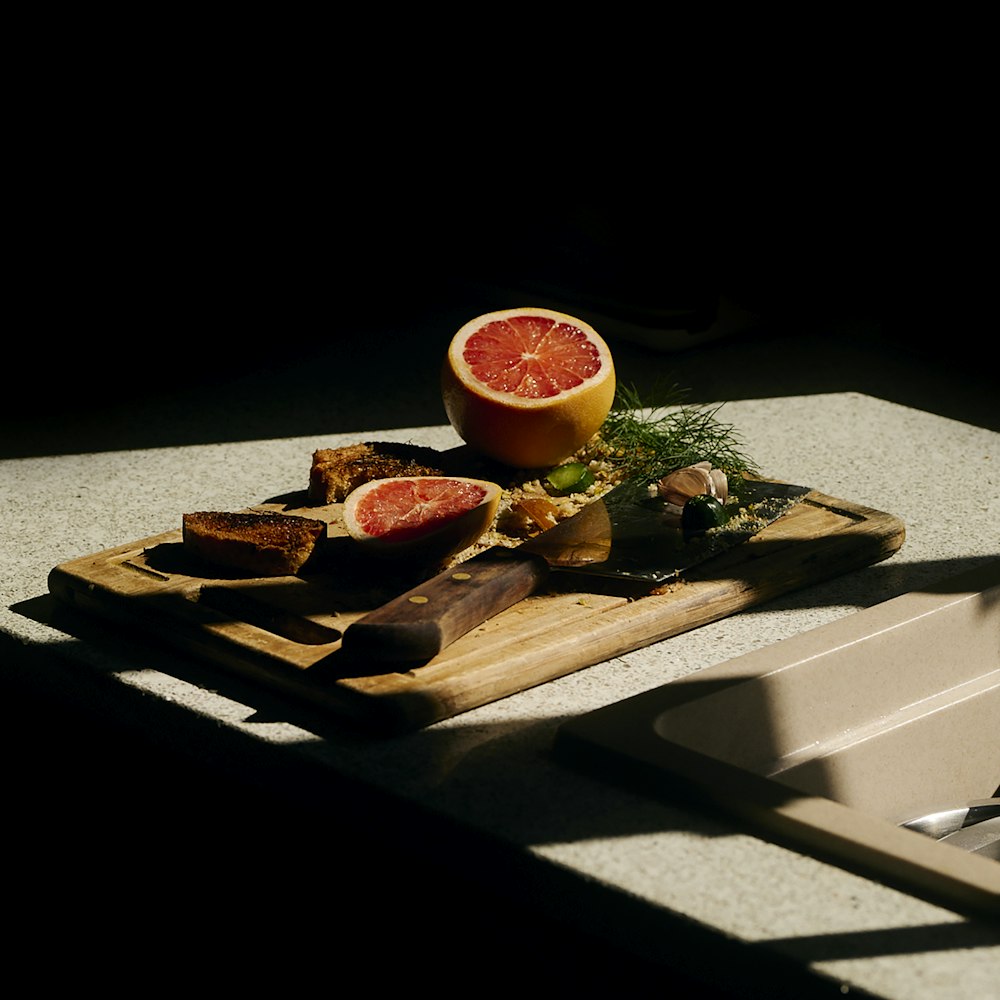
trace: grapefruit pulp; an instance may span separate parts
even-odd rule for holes
[[[481,453],[514,468],[531,469],[550,467],[568,458],[597,432],[610,411],[616,388],[613,360],[607,344],[590,325],[571,316],[544,308],[518,308],[489,313],[467,322],[451,340],[442,371],[442,397],[448,419],[463,441]]]
[[[374,555],[393,556],[415,556],[444,559],[472,545],[490,526],[497,512],[501,490],[498,484],[464,477],[414,476],[373,480],[358,487],[349,494],[344,503],[343,514],[348,533]]]

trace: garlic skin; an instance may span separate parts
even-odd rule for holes
[[[668,510],[679,514],[688,499],[694,496],[707,495],[715,497],[720,503],[725,504],[728,498],[728,480],[725,473],[717,468],[713,468],[709,462],[705,461],[676,470],[661,479],[657,485],[657,493],[666,503]]]

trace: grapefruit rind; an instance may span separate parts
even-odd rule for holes
[[[496,516],[501,495],[501,486],[492,482],[464,477],[412,476],[373,480],[354,489],[344,501],[343,516],[349,535],[371,555],[387,558],[414,558],[443,560],[457,554],[475,543],[491,526]],[[377,493],[405,489],[418,490],[430,486],[436,490],[454,483],[457,493],[473,491],[478,499],[474,505],[444,513],[432,511],[429,504],[425,516],[416,511],[415,523],[382,523],[385,530],[376,533],[371,530],[369,505],[378,501]]]
[[[607,344],[588,323],[566,314],[542,308],[525,307],[488,313],[469,321],[453,337],[443,365],[441,381],[442,400],[450,423],[464,441],[482,454],[514,468],[531,469],[550,467],[568,459],[600,429],[614,402],[616,387],[613,359]],[[573,327],[585,336],[599,360],[598,370],[575,386],[541,398],[525,398],[506,391],[498,391],[476,378],[463,355],[468,338],[487,325],[525,316],[536,316]]]

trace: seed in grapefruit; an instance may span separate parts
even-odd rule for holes
[[[564,313],[540,308],[518,308],[484,314],[466,323],[452,339],[442,371],[442,398],[449,421],[463,440],[482,454],[515,468],[531,469],[554,466],[569,457],[599,430],[613,403],[616,385],[612,355],[606,343],[590,325]]]
[[[445,559],[472,545],[490,526],[497,512],[501,490],[497,484],[481,480],[461,477],[414,476],[373,480],[354,489],[344,501],[343,516],[350,536],[364,545],[369,552],[378,556]]]

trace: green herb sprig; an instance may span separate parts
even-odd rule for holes
[[[615,402],[599,433],[607,452],[606,459],[621,475],[659,478],[676,469],[707,460],[730,475],[755,474],[757,470],[753,462],[743,449],[743,445],[733,425],[720,421],[717,415],[720,407],[682,403],[687,391],[673,386],[656,394],[661,401],[654,407],[645,406],[635,387],[619,385]]]

